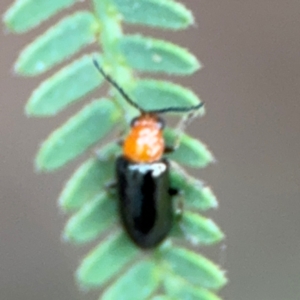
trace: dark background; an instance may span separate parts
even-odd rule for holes
[[[212,186],[219,199],[220,207],[218,212],[207,212],[222,228],[227,236],[225,243],[212,247],[215,261],[221,263],[228,271],[230,284],[220,292],[226,300],[300,300],[300,190],[299,186],[300,176],[299,142],[300,116],[300,4],[299,0],[205,1],[185,0],[186,5],[194,11],[198,26],[180,33],[163,32],[164,37],[187,47],[200,58],[205,68],[191,77],[171,79],[192,88],[206,103],[207,115],[191,124],[190,132],[207,143],[218,159],[218,163],[197,173]],[[56,200],[63,182],[79,162],[72,163],[70,167],[56,173],[38,176],[34,173],[32,161],[39,143],[55,128],[80,107],[76,106],[53,119],[27,119],[23,113],[23,107],[32,89],[47,75],[32,79],[16,77],[11,70],[20,48],[60,18],[56,18],[27,34],[20,36],[8,35],[2,29],[0,40],[1,49],[0,154],[0,300],[39,299],[47,300],[58,299],[97,299],[96,294],[85,295],[78,291],[72,276],[78,260],[86,252],[61,243],[60,234],[65,220],[58,212]],[[0,5],[2,14],[12,1],[2,0]],[[156,29],[152,34],[158,36],[162,33]],[[81,3],[77,7],[84,7],[88,3]]]

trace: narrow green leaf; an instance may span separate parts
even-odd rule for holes
[[[170,82],[165,81],[153,80],[139,80],[132,91],[133,99],[142,107],[146,110],[154,110],[161,109],[169,107],[188,107],[199,104],[199,98],[191,91],[185,88]]]
[[[149,38],[139,35],[128,35],[119,40],[120,49],[128,64],[132,67],[140,71],[157,72],[179,75],[187,75],[196,71],[200,66],[197,58],[185,49],[174,44],[161,40]]]
[[[216,224],[210,219],[202,217],[198,214],[187,211],[184,211],[182,219],[178,224],[181,230],[182,234],[194,244],[203,244],[207,245],[215,243],[223,239],[224,235]]]
[[[39,25],[40,23],[54,15],[58,12],[72,5],[78,1],[74,0],[57,0],[53,1],[37,0],[17,0],[7,11],[4,16],[4,21],[7,27],[11,30],[17,33],[23,33]]]
[[[207,290],[200,287],[194,287],[179,279],[178,277],[174,276],[168,276],[165,281],[165,287],[169,295],[172,296],[172,299],[189,300],[221,300],[219,297]]]
[[[15,65],[15,68],[18,73],[29,76],[34,76],[42,73],[48,70],[65,59],[76,53],[82,48],[95,41],[96,33],[98,29],[98,24],[95,18],[91,13],[85,11],[81,11],[65,18],[48,30],[42,35],[36,39],[24,49],[20,54]]]
[[[201,181],[195,179],[187,174],[177,166],[175,167],[173,163],[170,174],[172,187],[176,188],[180,190],[183,196],[185,203],[188,207],[194,208],[202,210],[206,210],[212,208],[217,208],[218,204],[217,200],[215,196],[209,187],[205,186]]]
[[[115,157],[116,153],[118,153],[119,148],[117,144],[109,144],[99,151],[98,158],[93,158],[88,160],[81,165],[67,182],[59,198],[59,205],[63,211],[68,212],[73,211],[80,208],[81,206],[94,197],[104,189],[106,184],[113,180],[114,173]],[[110,156],[106,157],[104,155],[110,150]]]
[[[92,201],[87,203],[74,215],[70,219],[67,223],[64,230],[63,235],[64,240],[73,243],[77,244],[81,244],[89,242],[95,239],[102,233],[110,228],[116,221],[117,212],[116,203],[116,199],[111,195],[103,191],[101,194],[95,197]]]
[[[97,100],[84,107],[81,111],[71,118],[61,127],[54,131],[42,145],[37,155],[36,164],[38,170],[47,171],[51,171],[63,166],[65,164],[78,156],[91,146],[97,142],[107,134],[112,128],[120,116],[120,114],[115,105],[112,101],[104,99],[100,100]]]
[[[218,289],[225,285],[226,279],[223,271],[220,270],[218,266],[202,256],[192,251],[177,247],[169,247],[169,249],[162,252],[164,260],[168,263],[169,268],[171,269],[173,273],[182,278],[188,282],[196,286],[200,285],[205,288],[214,289]]]
[[[145,300],[155,291],[158,286],[159,282],[159,278],[157,272],[155,264],[152,262],[146,261],[142,261],[133,267],[129,270],[120,278],[109,287],[104,293],[101,299],[104,300],[115,300],[119,299],[126,300]]]
[[[74,102],[80,99],[87,94],[92,91],[102,83],[103,77],[99,75],[92,62],[92,58],[96,56],[96,54],[86,55],[68,65],[46,80],[33,92],[26,106],[26,113],[31,116],[51,116],[55,115],[69,105]]]
[[[82,286],[86,288],[90,288],[100,286],[104,284],[109,280],[120,272],[124,267],[128,263],[133,260],[138,253],[138,249],[128,240],[124,233],[121,233],[110,237],[106,240],[102,242],[91,252],[84,258],[81,264],[76,273],[77,280]]]
[[[194,23],[194,21],[192,13],[180,3],[174,1],[168,0],[160,1],[162,0],[141,0],[132,2],[132,0],[113,0],[113,2],[116,6],[117,10],[121,13],[125,22],[136,24],[139,24],[156,27],[160,27],[166,29],[171,29],[175,30],[188,28],[187,27]]]
[[[168,158],[177,162],[180,164],[195,168],[202,168],[215,161],[215,160],[212,154],[208,149],[206,145],[199,141],[185,134],[182,134],[179,147],[172,153],[168,154]],[[178,135],[176,131],[170,128],[165,128],[164,135],[167,145],[173,145]]]

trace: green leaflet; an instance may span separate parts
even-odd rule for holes
[[[174,1],[168,0],[160,1],[162,0],[111,0],[115,5],[117,9],[122,15],[125,22],[136,24],[139,24],[156,27],[160,27],[166,29],[171,29],[175,30],[188,28],[187,27],[194,23],[193,14],[180,3]]]
[[[199,98],[191,91],[185,88],[170,82],[165,81],[155,80],[145,79],[147,80],[138,80],[132,92],[132,97],[143,109],[148,110],[157,110],[170,107],[188,107],[193,106],[199,104]]]
[[[177,162],[180,164],[195,168],[202,168],[215,161],[215,160],[211,152],[207,149],[206,145],[199,141],[185,134],[181,135],[179,147],[172,153],[168,154],[168,158]],[[171,146],[175,144],[174,143],[178,134],[175,130],[170,128],[166,128],[164,132],[164,136],[166,140],[166,144]]]
[[[79,51],[82,48],[95,41],[96,36],[95,35],[98,28],[98,24],[94,16],[90,13],[86,11],[80,11],[70,16],[66,17],[58,23],[52,27],[26,47],[20,54],[15,65],[15,68],[18,73],[29,76],[34,76],[42,73],[48,70],[65,59]]]
[[[142,261],[133,267],[129,270],[120,278],[109,287],[104,293],[101,299],[104,300],[115,300],[119,299],[126,300],[145,300],[155,291],[158,286],[159,282],[159,278],[155,264],[152,262],[146,261]]]
[[[84,258],[76,273],[76,276],[79,284],[85,288],[90,288],[100,286],[104,284],[116,275],[120,273],[124,266],[134,259],[138,255],[138,250],[128,239],[123,232],[111,236],[101,243]]]
[[[171,174],[170,172],[172,188],[173,186],[180,190],[183,196],[184,202],[186,206],[193,208],[203,210],[207,210],[211,208],[217,208],[218,204],[217,200],[215,196],[209,187],[205,186],[202,182],[192,177],[187,174],[176,165],[176,167],[174,163],[171,166]]]
[[[104,99],[100,100],[97,100],[84,107],[81,111],[71,118],[61,127],[53,132],[42,145],[37,155],[36,164],[38,170],[47,171],[55,170],[75,158],[101,139],[111,130],[120,116],[120,114],[115,105],[112,101]]]
[[[177,247],[169,247],[168,249],[162,252],[163,258],[165,260],[173,274],[175,274],[191,284],[197,286],[201,286],[205,288],[214,289],[218,289],[225,285],[226,279],[223,271],[220,270],[218,266],[202,256],[192,251]]]
[[[26,114],[32,116],[51,116],[55,115],[72,103],[79,100],[100,85],[103,81],[103,77],[99,75],[92,62],[93,57],[96,57],[96,53],[90,55],[86,55],[76,60],[59,71],[55,74],[44,81],[33,92],[26,106]]]
[[[116,223],[117,216],[116,199],[107,193],[103,191],[101,194],[95,197],[92,201],[87,203],[75,214],[70,218],[66,225],[64,230],[63,235],[64,240],[76,244],[83,244],[91,241],[98,237],[102,233],[107,230],[110,229],[113,224]]]
[[[114,173],[115,159],[116,154],[119,152],[119,146],[116,144],[109,144],[100,150],[97,158],[92,158],[83,163],[75,172],[67,182],[64,187],[59,199],[59,205],[63,211],[68,212],[78,209],[83,205],[105,189],[105,185],[113,180]]]
[[[168,276],[165,281],[165,288],[170,296],[172,296],[173,297],[169,299],[176,300],[178,299],[183,300],[221,300],[219,297],[212,293],[207,290],[200,287],[194,287],[174,276],[175,277]]]
[[[132,67],[140,71],[157,72],[178,75],[187,75],[193,73],[200,67],[199,63],[195,56],[190,53],[185,49],[171,43],[139,35],[128,35],[121,38],[119,44],[120,49],[128,64]]]
[[[224,235],[219,228],[211,219],[205,218],[196,213],[191,212],[187,211],[184,211],[182,218],[178,223],[178,225],[181,229],[181,233],[180,237],[184,236],[185,238],[189,240],[194,244],[207,245],[212,244],[218,242],[223,239]]]
[[[39,25],[40,23],[54,15],[58,12],[72,5],[78,1],[74,0],[53,0],[49,1],[41,0],[17,0],[7,11],[4,16],[4,21],[7,27],[12,31],[19,33],[23,33]]]

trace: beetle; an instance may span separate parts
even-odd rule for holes
[[[122,144],[123,154],[116,159],[115,169],[119,211],[121,222],[126,232],[133,242],[139,247],[143,249],[150,249],[155,247],[163,241],[168,235],[172,227],[174,218],[172,198],[178,191],[171,187],[169,174],[170,168],[169,162],[164,156],[164,154],[175,150],[176,147],[167,147],[163,138],[164,120],[158,116],[160,114],[170,112],[189,112],[197,110],[205,104],[202,102],[194,106],[183,108],[173,107],[157,110],[144,110],[128,96],[122,88],[107,74],[103,70],[95,59],[93,61],[96,68],[109,83],[113,85],[125,100],[139,111],[140,115],[132,120],[131,125],[131,129]]]

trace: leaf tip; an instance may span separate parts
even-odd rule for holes
[[[36,116],[36,114],[34,112],[34,106],[31,100],[32,99],[29,99],[24,108],[24,113],[26,116],[27,117]]]
[[[217,160],[213,154],[209,149],[208,151],[207,158],[208,164],[216,164],[217,162]]]
[[[198,149],[200,154],[199,158],[199,162],[198,166],[201,167],[205,167],[211,164],[215,164],[217,161],[215,157],[211,151],[206,144],[201,143],[201,145],[199,142],[199,149]]]
[[[51,156],[49,159],[49,143],[46,139],[41,145],[36,155],[35,160],[35,171],[39,173],[44,172],[50,172],[59,168],[60,166],[55,165],[51,160]]]
[[[63,187],[63,188],[59,196],[57,201],[57,205],[62,212],[65,213],[71,213],[75,211],[79,208],[73,203],[71,202],[74,191],[74,187],[69,185],[71,184],[68,181]]]
[[[70,243],[71,240],[67,232],[66,233],[67,229],[65,229],[62,233],[60,237],[60,241],[63,243]]]
[[[12,32],[13,31],[14,31],[13,25],[14,17],[13,7],[11,5],[11,7],[7,9],[7,10],[2,16],[2,20],[7,29]]]
[[[207,186],[202,189],[202,197],[207,201],[204,201],[210,204],[210,208],[217,209],[219,206],[217,198],[210,187],[208,186]]]
[[[80,291],[85,292],[89,291],[90,287],[87,281],[86,282],[86,277],[88,272],[81,264],[77,269],[74,274],[74,278],[77,285],[80,290]],[[81,263],[83,263],[82,261]]]
[[[36,173],[41,173],[47,170],[45,169],[47,168],[44,168],[43,164],[42,164],[40,159],[37,155],[34,161],[34,169]]]
[[[37,152],[34,162],[35,171],[38,173],[40,173],[46,171],[46,167],[44,165],[43,160],[42,147],[38,150],[38,154]]]
[[[70,209],[70,207],[68,207],[68,202],[67,204],[66,199],[64,191],[64,189],[59,196],[57,202],[57,204],[61,211],[66,212],[68,212]]]

